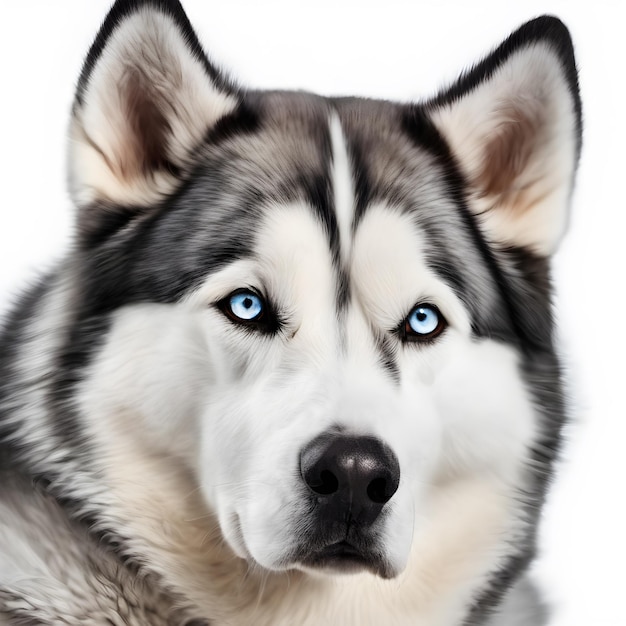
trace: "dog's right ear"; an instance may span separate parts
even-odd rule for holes
[[[141,211],[173,191],[184,179],[190,164],[190,156],[216,122],[237,108],[238,94],[208,61],[182,8],[176,0],[117,0],[106,18],[87,57],[79,82],[71,120],[69,158],[70,186],[72,197],[83,213],[91,213],[104,205],[109,213],[117,207]],[[88,216],[80,215],[81,227],[92,221]]]

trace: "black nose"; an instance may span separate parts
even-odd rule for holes
[[[310,491],[316,495],[322,522],[326,523],[354,521],[363,527],[371,525],[385,505],[398,490],[400,471],[398,460],[391,449],[376,438],[363,436],[359,437],[336,434],[322,434],[309,443],[301,452],[300,460],[301,474]]]

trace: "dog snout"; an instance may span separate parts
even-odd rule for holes
[[[333,434],[322,434],[305,446],[300,455],[300,466],[302,478],[311,493],[315,495],[317,504],[320,509],[320,520],[326,524],[353,522],[363,528],[371,525],[380,513],[384,505],[391,499],[398,489],[400,476],[400,467],[396,456],[388,446],[375,437],[367,436],[352,436]]]

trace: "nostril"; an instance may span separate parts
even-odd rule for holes
[[[338,491],[339,482],[336,476],[329,470],[322,470],[318,475],[313,477],[309,476],[306,477],[306,481],[309,487],[316,493],[320,495],[330,495]]]
[[[372,480],[367,487],[367,495],[372,502],[379,504],[384,504],[388,502],[396,491],[390,487],[386,478],[384,477],[379,477]]]

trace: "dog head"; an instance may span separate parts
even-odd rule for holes
[[[580,108],[569,33],[557,19],[544,17],[527,23],[450,88],[418,105],[349,98],[325,98],[303,93],[249,91],[232,84],[207,59],[181,8],[174,2],[117,2],[86,60],[73,110],[70,151],[71,190],[78,209],[76,244],[84,317],[111,321],[107,342],[99,348],[89,383],[102,415],[125,415],[127,437],[153,455],[187,466],[229,546],[241,557],[268,570],[368,570],[388,579],[403,571],[413,550],[451,536],[471,537],[485,509],[495,534],[525,519],[524,506],[540,502],[562,414],[559,371],[553,347],[548,263],[564,231],[580,140]]]

